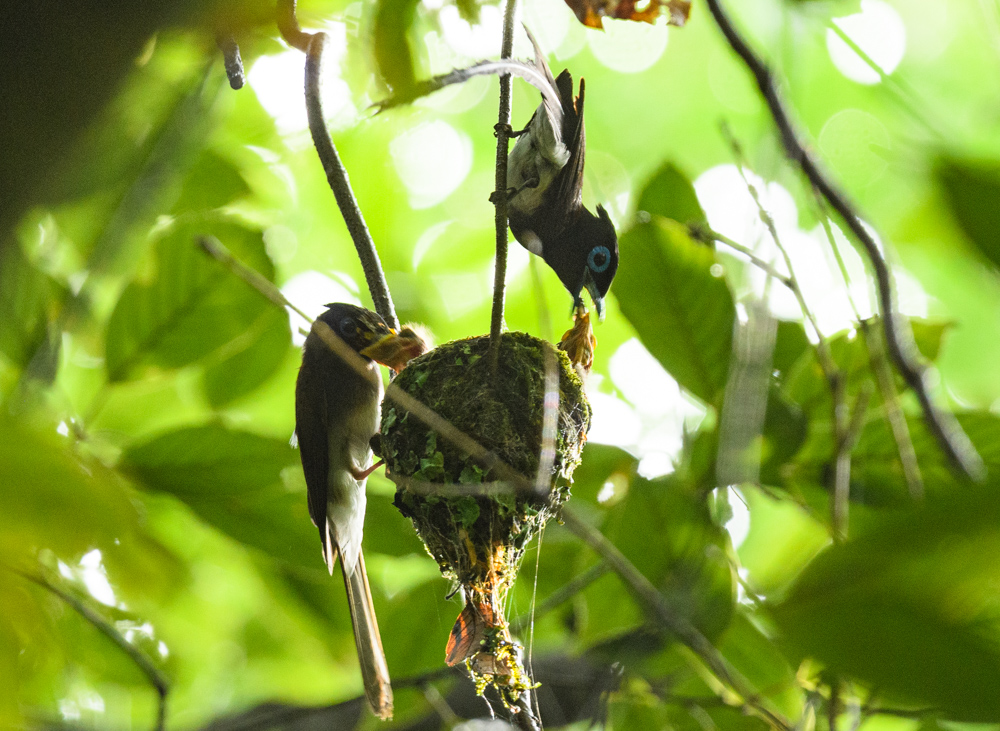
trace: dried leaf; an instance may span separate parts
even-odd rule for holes
[[[680,27],[684,26],[689,17],[691,4],[690,0],[652,0],[642,9],[636,9],[639,0],[566,0],[567,5],[572,9],[581,23],[592,28],[603,29],[603,18],[606,17],[653,23],[665,8],[668,15],[668,24]]]

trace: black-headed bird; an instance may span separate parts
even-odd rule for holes
[[[388,362],[398,371],[414,353],[402,357],[400,352],[417,349],[412,337],[396,335],[377,314],[349,304],[335,303],[317,319],[360,356],[360,371],[334,352],[315,323],[306,340],[296,387],[296,432],[306,481],[310,516],[320,532],[323,556],[331,575],[339,555],[366,696],[375,714],[384,719],[392,717],[393,701],[388,670],[374,610],[361,546],[366,506],[366,477],[379,465],[372,465],[371,438],[378,432],[383,388],[376,362]]]
[[[573,298],[575,311],[583,306],[581,294],[585,288],[590,294],[600,319],[605,315],[605,299],[617,271],[619,254],[616,232],[607,211],[598,204],[596,216],[582,204],[582,191],[586,143],[584,124],[584,83],[581,78],[579,96],[574,100],[572,77],[567,69],[554,79],[542,52],[532,34],[525,28],[534,49],[534,61],[530,63],[513,59],[486,61],[421,82],[408,91],[379,102],[376,106],[381,110],[395,107],[449,85],[462,82],[474,76],[512,74],[525,80],[541,91],[542,101],[523,130],[513,134],[518,138],[508,157],[507,187],[509,224],[514,236],[525,248],[539,256],[553,269]]]
[[[507,173],[509,224],[514,237],[531,252],[541,256],[556,273],[573,298],[575,309],[582,306],[581,292],[585,287],[593,299],[599,319],[603,320],[605,312],[604,300],[616,273],[619,255],[616,232],[607,211],[599,204],[596,216],[582,204],[582,194],[585,152],[584,105],[585,82],[581,79],[579,96],[574,100],[572,75],[565,69],[555,80],[534,37],[527,32],[534,48],[537,75],[543,79],[542,100],[509,154]]]

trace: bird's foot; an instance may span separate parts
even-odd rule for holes
[[[508,201],[515,195],[519,192],[519,189],[513,188],[507,188],[504,192]],[[500,191],[493,191],[489,197],[489,201],[495,205],[499,200]]]
[[[494,125],[494,136],[499,137],[502,131],[508,138],[517,136],[513,131],[509,123],[498,123]]]
[[[373,472],[384,464],[384,460],[380,460],[366,469],[358,469],[352,465],[350,469],[351,476],[359,482],[365,480]]]

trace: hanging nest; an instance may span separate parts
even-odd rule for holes
[[[497,687],[505,703],[512,704],[530,684],[504,617],[504,599],[514,581],[527,543],[569,497],[572,474],[579,462],[591,420],[591,410],[581,382],[565,353],[525,333],[503,334],[496,377],[491,377],[487,361],[487,335],[447,343],[411,361],[389,388],[407,391],[535,484],[542,451],[546,360],[559,370],[559,408],[548,494],[543,496],[499,482],[499,475],[484,471],[480,465],[387,397],[382,404],[381,449],[389,477],[397,483],[395,506],[413,522],[417,532],[444,575],[460,584],[467,602],[449,638],[446,660],[450,666],[464,662],[473,674],[480,694],[489,683]]]

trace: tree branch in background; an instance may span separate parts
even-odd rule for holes
[[[130,658],[146,677],[158,694],[157,718],[153,727],[155,731],[163,731],[166,714],[166,701],[169,690],[169,683],[165,677],[145,654],[126,640],[113,624],[78,598],[51,583],[42,576],[26,572],[5,564],[0,564],[6,570],[49,591],[71,607],[111,641]]]
[[[235,90],[241,89],[245,82],[245,73],[239,47],[232,34],[224,30],[219,30],[216,36],[216,41],[219,48],[223,53],[225,69],[231,88]]]
[[[348,175],[325,124],[320,93],[322,57],[328,40],[328,35],[322,32],[311,34],[301,31],[295,13],[295,0],[279,0],[277,22],[282,35],[289,44],[306,52],[305,81],[305,97],[310,130],[320,160],[360,259],[368,287],[376,311],[391,328],[398,329],[399,323],[376,248],[350,184]]]
[[[489,351],[488,355],[491,372],[495,373],[499,357],[499,343],[503,322],[508,242],[507,162],[510,131],[512,78],[509,73],[498,76],[500,88],[498,122],[496,126],[497,148],[495,170],[495,190],[492,197],[495,207],[496,251],[494,289],[491,320]],[[513,31],[517,0],[507,0],[505,9],[501,55],[504,59],[512,57]]]
[[[697,628],[675,611],[645,575],[636,568],[606,536],[577,516],[575,512],[564,505],[559,517],[566,528],[594,550],[619,576],[646,607],[652,610],[656,619],[699,657],[718,680],[731,690],[720,693],[725,700],[733,701],[732,705],[745,707],[781,731],[791,731],[792,725],[776,711],[770,710],[749,682],[730,666],[722,655]],[[733,691],[739,698],[725,698]]]
[[[985,476],[984,465],[974,446],[951,413],[937,407],[931,399],[925,379],[925,367],[918,361],[912,333],[897,315],[892,277],[887,263],[872,235],[868,232],[855,208],[845,195],[821,170],[818,163],[801,142],[781,99],[772,73],[736,29],[718,0],[706,0],[712,15],[727,41],[753,74],[761,94],[779,131],[782,143],[789,157],[800,166],[812,185],[818,189],[842,219],[862,246],[874,271],[889,356],[906,382],[915,393],[920,403],[929,429],[953,465],[971,479],[982,480]]]

